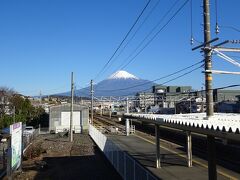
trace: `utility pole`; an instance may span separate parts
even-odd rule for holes
[[[146,96],[145,98],[146,94],[144,91],[144,105],[145,115],[147,113],[146,108]]]
[[[71,103],[70,118],[70,142],[74,141],[73,140],[73,131],[72,127],[73,123],[73,103],[74,97],[73,99],[74,93],[74,88],[73,75],[73,71],[71,74]]]
[[[75,105],[77,103],[76,96],[76,85],[74,85],[74,89],[73,98],[74,101],[73,101]]]
[[[16,109],[14,105],[13,107],[13,123],[15,123],[16,119],[15,121],[16,117],[15,119],[16,114],[15,116],[16,112]]]
[[[111,96],[110,95],[110,100],[109,113],[109,117],[111,120],[112,109],[112,105],[110,104],[112,104],[111,100]]]
[[[103,102],[102,104],[103,100],[103,97],[101,97],[100,106],[100,115],[101,117],[103,113],[102,108]]]
[[[201,112],[204,112],[204,106],[203,102],[204,104],[203,99],[203,87],[201,87],[201,101],[202,99],[201,106]]]
[[[126,113],[129,113],[129,103],[128,98],[127,96],[126,103]]]
[[[90,85],[91,83],[91,93],[90,91],[91,95],[91,124],[93,124],[93,92],[94,94],[93,87],[93,81],[92,79]]]
[[[176,97],[174,97],[174,111],[176,115]]]
[[[192,113],[192,107],[191,98],[190,96],[189,105],[190,103],[189,108],[189,112]]]
[[[42,94],[41,89],[39,94],[40,98],[40,105],[42,105]]]
[[[203,0],[203,7],[204,25],[204,43],[206,43],[204,48],[205,60],[205,80],[206,98],[206,108],[207,117],[209,117],[213,116],[213,98],[212,81],[212,75],[211,71],[212,67],[211,52],[211,46],[209,42],[211,40],[210,27],[210,11],[209,2],[211,0]]]
[[[212,79],[212,74],[211,70],[212,70],[211,50],[211,46],[209,41],[211,40],[210,31],[210,0],[203,0],[203,4],[204,32],[204,40],[205,46],[203,50],[205,55],[205,79],[206,99],[206,108],[207,116],[208,118],[212,116],[213,116],[213,100]],[[207,135],[208,159],[208,175],[209,179],[214,180],[218,179],[217,178],[216,163],[216,152],[215,154],[216,149],[215,144],[215,140],[214,136]]]
[[[100,104],[100,116],[102,116],[103,112],[102,107],[103,103],[101,101]]]
[[[83,100],[81,96],[81,99],[80,104],[83,105]]]

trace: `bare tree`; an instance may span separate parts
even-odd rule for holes
[[[4,114],[9,113],[12,111],[12,107],[10,102],[10,98],[15,94],[17,93],[11,88],[5,87],[0,87],[0,116],[1,118]]]

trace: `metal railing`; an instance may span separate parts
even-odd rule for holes
[[[140,179],[153,180],[158,179],[153,175],[145,168],[138,162],[126,152],[120,149],[114,142],[110,140],[103,134],[93,126],[91,124],[89,127],[89,134],[95,142],[97,145],[105,155],[110,162],[121,176],[123,179],[128,180],[136,180]]]
[[[133,134],[135,133],[135,125],[130,125],[130,133]]]
[[[39,129],[35,129],[33,133],[28,133],[24,134],[23,132],[23,142],[22,146],[23,150],[23,155],[27,149],[31,144],[35,138],[39,135]]]
[[[0,179],[4,177],[6,173],[8,164],[7,158],[8,160],[8,155],[7,151],[9,147],[10,139],[9,137],[4,139],[6,139],[6,142],[0,142]],[[23,155],[27,149],[38,135],[40,134],[40,128],[36,129],[31,133],[25,132],[23,132],[22,137],[22,145]]]
[[[2,178],[4,174],[5,174],[7,166],[7,151],[8,143],[7,141],[5,142],[1,142],[0,145],[0,178],[1,180],[1,176]]]

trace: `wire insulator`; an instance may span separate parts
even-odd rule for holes
[[[220,31],[218,23],[216,23],[215,29],[215,33],[218,34]]]
[[[190,42],[192,46],[194,42],[193,35],[193,14],[192,10],[193,8],[192,4],[192,0],[190,2],[190,15],[191,19],[190,17],[191,29],[191,39]]]
[[[190,41],[191,45],[195,44],[194,43],[194,38],[192,36]]]

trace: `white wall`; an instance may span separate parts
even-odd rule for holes
[[[70,124],[70,112],[61,112],[61,121],[60,125],[63,126],[69,126]],[[73,126],[80,125],[80,116],[81,118],[80,114],[81,116],[80,112],[73,112]]]

